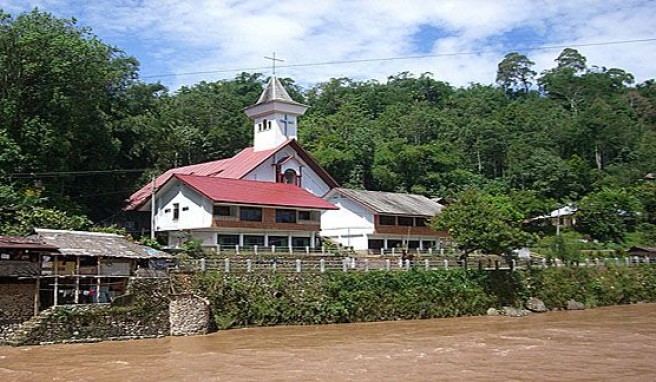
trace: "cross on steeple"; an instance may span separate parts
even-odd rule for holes
[[[272,61],[272,74],[275,78],[276,72],[276,61],[280,62],[284,62],[284,60],[276,58],[276,54],[274,51],[272,57],[269,57],[265,56],[264,58]]]

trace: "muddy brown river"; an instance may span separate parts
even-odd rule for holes
[[[554,312],[522,318],[494,317],[478,317],[338,325],[255,328],[216,332],[207,336],[130,341],[14,348],[0,346],[0,381],[364,381],[506,381],[510,380],[553,381],[656,381],[656,304],[639,304],[580,311]]]

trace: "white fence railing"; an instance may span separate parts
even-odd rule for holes
[[[588,259],[582,262],[574,262],[566,263],[560,260],[547,261],[546,259],[514,259],[509,263],[498,258],[490,257],[485,257],[460,260],[456,257],[422,256],[416,256],[412,259],[403,259],[397,256],[363,257],[315,256],[293,257],[256,256],[252,257],[232,256],[233,257],[190,259],[179,260],[174,270],[183,271],[199,271],[216,270],[228,273],[259,272],[294,272],[365,271],[380,270],[391,271],[415,269],[429,270],[462,268],[467,269],[494,270],[500,269],[507,270],[533,268],[562,267],[605,267],[610,265],[623,266],[632,266],[652,263],[649,257],[600,258]]]

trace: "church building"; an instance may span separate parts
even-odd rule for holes
[[[272,76],[256,103],[245,109],[245,114],[253,120],[254,144],[230,158],[170,169],[132,195],[125,210],[151,212],[151,222],[159,238],[172,248],[177,247],[190,237],[201,239],[205,247],[227,246],[254,247],[317,247],[323,222],[333,223],[340,214],[325,215],[327,211],[335,211],[341,208],[334,204],[334,191],[339,185],[297,141],[297,118],[305,113],[308,107],[293,100],[276,77]],[[374,233],[375,240],[357,240],[357,247],[348,243],[348,235],[339,232],[332,236],[343,245],[350,246],[357,250],[367,250],[371,242],[378,249],[397,243],[385,240],[385,231],[380,229]],[[430,217],[438,210],[437,204],[422,212],[412,211],[412,219]],[[422,246],[434,240],[424,227],[414,230],[423,234]],[[339,222],[340,227],[359,223],[347,220]],[[395,240],[403,236],[394,230]]]

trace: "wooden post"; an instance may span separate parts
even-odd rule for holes
[[[97,267],[96,287],[96,292],[95,296],[96,298],[96,302],[99,303],[100,301],[100,295],[101,277],[100,279],[101,273],[101,262],[102,258],[98,256]]]
[[[58,267],[57,260],[58,256],[54,255],[53,258],[53,271],[54,279],[53,294],[54,292],[53,301],[53,305],[56,306],[58,305],[58,290],[59,292],[58,283]]]
[[[80,284],[80,257],[78,256],[76,257],[75,276],[75,289],[74,302],[75,304],[79,304]]]

